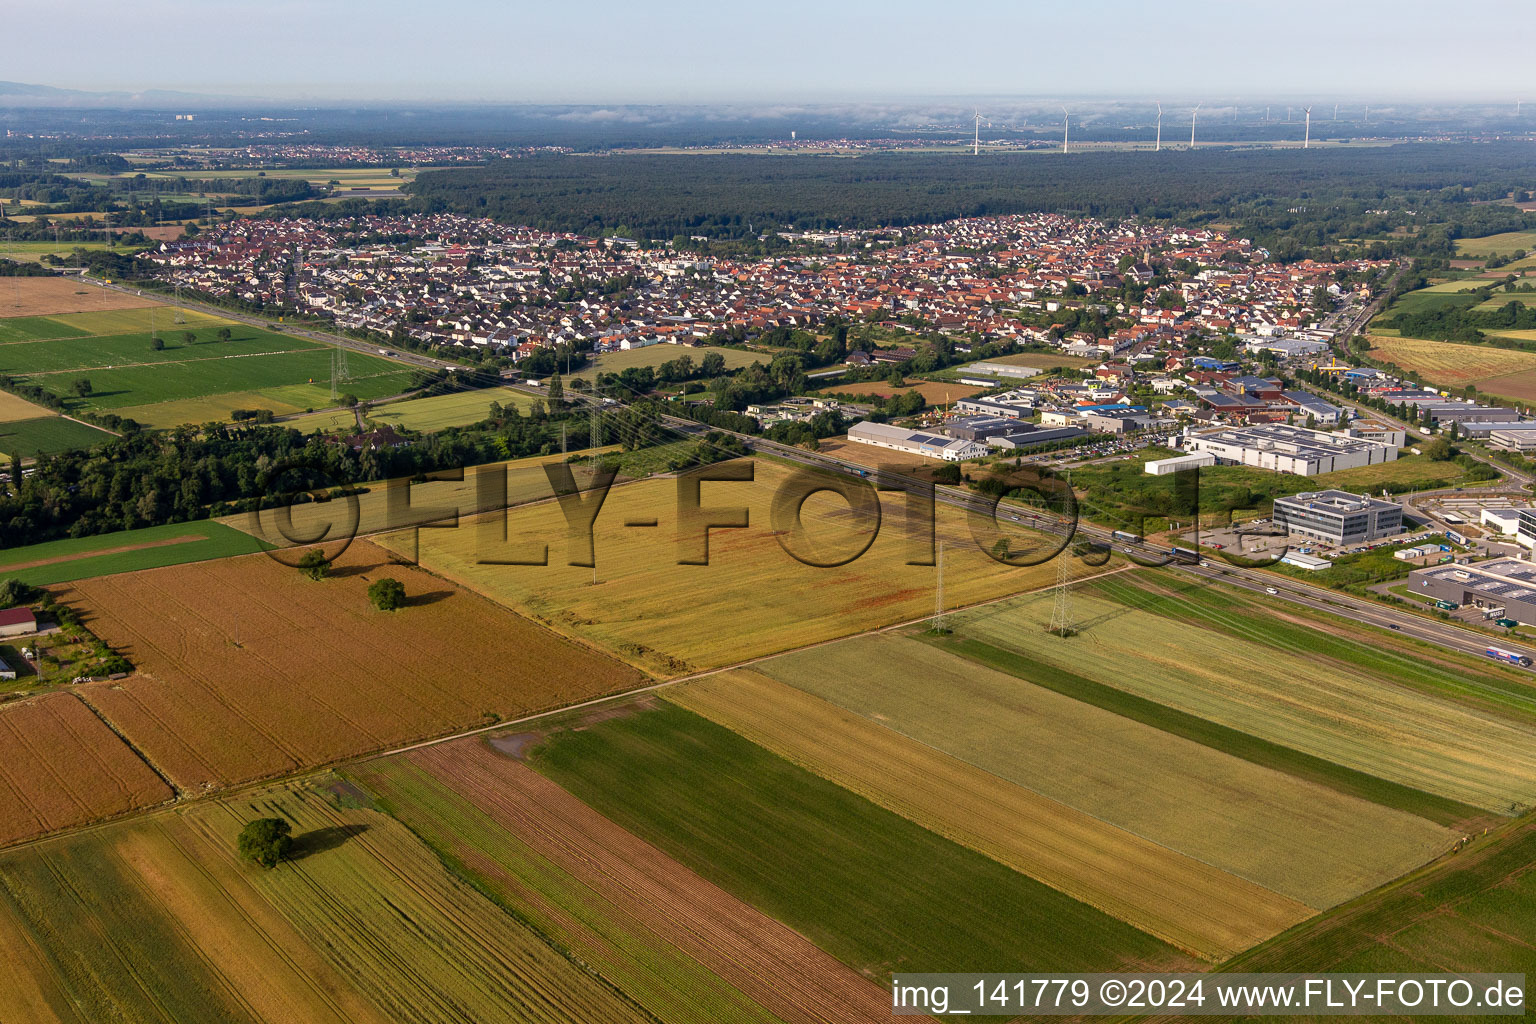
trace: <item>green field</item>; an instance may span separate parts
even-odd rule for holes
[[[528,412],[537,399],[523,392],[499,387],[409,400],[372,407],[366,414],[372,423],[388,423],[414,431],[431,432],[449,427],[469,425],[487,419],[490,403],[496,402],[507,408],[514,408],[523,413]]]
[[[691,347],[664,343],[640,348],[595,355],[586,367],[572,374],[572,379],[594,380],[598,373],[617,373],[633,367],[655,367],[685,355],[691,358],[696,369],[706,354],[718,353],[724,358],[727,369],[732,370],[757,362],[770,363],[773,354],[720,347]]]
[[[1465,238],[1455,241],[1457,255],[1470,257],[1509,256],[1522,249],[1529,253],[1536,250],[1536,231],[1514,231],[1476,238]]]
[[[1472,844],[1461,853],[1319,917],[1225,964],[1222,970],[1250,972],[1504,972],[1536,974],[1536,826],[1525,822]]]
[[[0,340],[0,373],[20,376],[62,398],[70,410],[115,412],[154,427],[223,420],[238,408],[267,408],[280,415],[331,405],[332,347],[193,311],[184,311],[184,324],[174,324],[171,309],[160,307],[9,320],[11,341]],[[391,396],[410,389],[419,372],[373,355],[348,353],[349,376],[338,382],[338,389],[366,400]],[[74,390],[81,378],[90,382],[92,393],[81,398]],[[231,331],[228,341],[216,337],[220,330]],[[153,347],[154,333],[163,347]]]
[[[1160,941],[854,795],[689,712],[668,705],[553,735],[534,756],[534,767],[614,821],[654,844],[710,881],[795,929],[848,965],[881,982],[899,970],[1107,970],[1137,962],[1144,966],[1178,959],[1178,954]]]
[[[1386,639],[1363,646],[1348,632],[1337,633],[1247,612],[1225,592],[1164,592],[1149,572],[1138,581],[1115,579],[1074,594],[1076,613],[1085,634],[1081,643],[1053,643],[1043,628],[1051,613],[1051,599],[1025,598],[958,615],[955,631],[1222,725],[1383,779],[1502,814],[1536,802],[1536,692],[1513,673],[1490,674],[1467,658],[1414,648]]]
[[[8,259],[16,262],[39,262],[44,255],[53,254],[66,257],[77,248],[88,250],[102,250],[108,247],[105,241],[50,242],[46,241],[11,241],[0,243],[0,258]],[[123,246],[118,247],[124,251],[128,251]]]
[[[85,336],[91,332],[62,322],[57,317],[43,316],[0,318],[0,345],[15,342],[21,342],[67,338],[76,338]]]
[[[244,554],[270,549],[271,545],[255,537],[213,521],[170,524],[91,537],[53,541],[23,547],[0,550],[0,578],[17,578],[36,587],[92,577]]]
[[[1005,674],[906,637],[882,633],[762,661],[755,669],[1042,795],[1315,908],[1331,906],[1418,865],[1449,846],[1450,834],[1426,820],[1358,800]],[[1009,621],[1021,617],[1018,601],[992,605]],[[1061,642],[1030,621],[1027,626],[1047,641]],[[963,635],[967,630],[959,614],[950,620]],[[1165,625],[1164,636],[1183,636]]]
[[[0,423],[0,452],[28,457],[43,453],[48,454],[80,448],[89,448],[112,439],[114,435],[104,430],[59,416],[45,416],[29,419]]]

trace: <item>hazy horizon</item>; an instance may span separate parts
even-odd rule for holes
[[[1516,100],[1530,83],[1524,33],[1488,29],[1525,11],[1511,0],[1485,3],[1478,19],[1446,19],[1441,4],[1404,0],[1385,13],[1317,0],[1299,0],[1277,9],[1189,0],[1152,11],[1126,0],[1088,0],[1071,8],[994,0],[944,7],[907,1],[786,2],[743,11],[694,1],[650,9],[602,0],[571,9],[452,0],[426,7],[397,0],[278,0],[255,9],[225,0],[150,0],[130,6],[87,0],[71,11],[66,59],[53,47],[20,47],[7,54],[6,80],[72,90],[137,93],[160,90],[301,103],[649,104],[900,103],[1062,96],[1106,100],[1278,97],[1332,102],[1374,98],[1447,103]],[[13,39],[57,37],[58,10],[27,4],[9,19]],[[1413,60],[1432,24],[1435,52],[1455,60]],[[133,54],[159,54],[161,59],[134,61]]]

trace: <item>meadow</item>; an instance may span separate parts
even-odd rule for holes
[[[112,439],[115,435],[108,431],[63,416],[46,414],[30,419],[0,422],[0,452],[27,457],[76,449],[87,449]]]
[[[1346,796],[983,667],[908,637],[883,633],[761,662],[757,670],[1033,791],[1314,908],[1330,907],[1448,850],[1454,836],[1428,821]],[[1032,628],[1045,640],[1075,651],[1083,645],[1048,636],[1039,625]],[[1012,601],[1001,605],[1010,621],[1020,614]],[[961,634],[970,626],[961,615],[950,620]],[[1164,644],[1176,635],[1163,629]]]
[[[728,728],[800,766],[940,834],[1201,957],[1218,960],[1245,949],[1313,915],[1309,907],[1007,781],[941,751],[750,669],[716,674],[660,692],[664,698]]]
[[[343,807],[321,777],[314,788],[279,789],[232,804],[205,804],[0,856],[0,930],[12,960],[0,977],[0,1017],[39,1022],[154,1021],[190,1024],[271,1021],[378,1024],[389,1021],[561,1022],[574,1018],[640,1024],[646,1017],[604,982],[550,948],[540,936],[457,878],[405,828],[377,811]],[[262,814],[292,821],[296,841],[291,858],[270,872],[236,861],[234,837],[244,821]]]
[[[600,813],[664,851],[709,881],[782,922],[867,977],[883,984],[894,970],[1059,970],[1168,969],[1187,960],[1172,947],[804,770],[718,725],[678,707],[662,705],[547,735],[531,756],[531,766]]]
[[[173,797],[170,788],[73,693],[52,693],[0,707],[0,846],[164,802]]]
[[[1228,619],[1229,629],[1217,625],[1224,613],[1213,609],[1204,621],[1177,620],[1178,599],[1159,604],[1156,595],[1128,584],[1122,589],[1086,590],[1074,596],[1075,610],[1089,638],[1085,643],[1056,644],[1043,630],[1051,614],[1051,601],[1026,598],[955,617],[956,632],[1233,729],[1374,776],[1498,813],[1536,801],[1536,728],[1531,695],[1485,686],[1475,677],[1406,656],[1388,644],[1377,659],[1356,656],[1371,650],[1313,629],[1263,631],[1243,619]]]
[[[1536,231],[1514,231],[1476,238],[1463,238],[1456,241],[1456,251],[1459,256],[1511,256],[1518,250],[1525,250],[1528,254],[1536,250]]]
[[[487,419],[490,403],[497,402],[505,408],[515,408],[521,413],[528,413],[537,399],[525,393],[508,388],[499,387],[416,399],[374,406],[365,413],[370,422],[390,424],[414,431],[432,432],[455,426],[465,426]]]
[[[271,547],[260,539],[211,520],[165,525],[88,537],[59,540],[0,551],[0,578],[16,578],[36,587],[88,578],[257,552]]]
[[[0,257],[17,262],[40,262],[43,256],[48,255],[67,257],[77,249],[83,249],[89,251],[100,251],[109,248],[105,240],[91,240],[89,241],[63,241],[59,242],[37,241],[7,241],[0,245]]]
[[[194,791],[270,776],[636,686],[642,679],[633,669],[564,640],[504,609],[413,567],[393,563],[374,546],[359,540],[337,561],[327,579],[316,581],[266,555],[251,555],[78,581],[55,588],[61,600],[77,609],[91,630],[134,663],[139,671],[118,683],[87,684],[79,692],[181,789]],[[387,576],[404,583],[408,604],[394,614],[375,610],[365,594],[370,582]]]
[[[598,354],[583,368],[571,374],[571,379],[594,380],[599,373],[618,373],[634,367],[655,367],[685,355],[689,356],[697,369],[705,355],[718,352],[724,359],[727,369],[732,370],[750,365],[754,362],[770,363],[774,357],[773,353],[712,346],[698,347],[662,343],[641,348]]]
[[[904,494],[882,494],[882,526],[851,514],[842,496],[817,495],[804,502],[801,530],[780,538],[770,519],[773,494],[790,479],[791,470],[778,462],[754,460],[755,480],[703,483],[702,506],[746,508],[747,528],[710,530],[706,565],[680,563],[706,554],[679,529],[677,480],[653,478],[613,487],[593,525],[596,569],[566,563],[586,557],[584,545],[569,547],[565,515],[554,502],[530,506],[444,530],[422,531],[419,540],[420,564],[557,629],[599,645],[652,672],[672,674],[724,665],[927,615],[934,609],[936,569],[906,562],[928,556],[929,547],[909,540]],[[943,544],[945,601],[948,608],[1020,592],[1055,581],[1053,565],[1010,567],[993,560],[971,537],[965,513],[940,503],[936,515],[936,538]],[[791,558],[781,543],[822,563],[841,561],[867,546],[863,555],[838,567],[818,568]],[[1046,544],[1046,538],[1021,531],[1012,535],[1014,553]],[[387,535],[378,541],[391,551],[416,543],[416,537]],[[549,565],[506,564],[513,560],[538,560],[547,549]]]
[[[491,899],[527,920],[559,950],[592,968],[662,1021],[676,1022],[873,1021],[889,1015],[884,992],[790,929],[716,887],[497,748],[518,743],[518,737],[476,737],[347,768],[346,778],[369,794]]]

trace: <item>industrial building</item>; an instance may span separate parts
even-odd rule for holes
[[[1020,450],[1035,447],[1053,442],[1086,436],[1086,431],[1077,427],[1041,427],[1033,424],[1023,423],[1018,430],[1008,433],[989,436],[986,441],[989,446],[1007,450]]]
[[[1507,432],[1527,432],[1536,431],[1536,421],[1520,421],[1512,422],[1501,420],[1476,420],[1472,421],[1461,421],[1458,427],[1459,435],[1471,439],[1489,439],[1494,431]]]
[[[1536,624],[1536,565],[1522,559],[1500,558],[1485,563],[1458,565],[1450,564],[1415,570],[1410,573],[1410,589],[1415,594],[1457,605],[1467,605],[1482,609],[1502,609],[1502,616],[1526,624]]]
[[[1041,375],[1044,371],[1040,369],[1027,366],[988,361],[984,361],[962,366],[962,371],[968,374],[972,374],[1008,378],[1027,378]]]
[[[988,453],[987,445],[961,438],[950,438],[935,434],[866,421],[855,424],[848,432],[849,440],[920,456],[955,461],[978,458]]]
[[[1227,428],[1207,433],[1186,432],[1182,444],[1188,451],[1209,453],[1221,464],[1243,465],[1306,476],[1395,461],[1398,453],[1397,446],[1347,435],[1279,424],[1264,424],[1245,427]]]
[[[1145,473],[1158,476],[1171,474],[1183,470],[1200,468],[1215,465],[1215,457],[1208,453],[1195,453],[1148,461],[1144,465]]]
[[[1536,451],[1536,430],[1522,430],[1494,429],[1489,433],[1488,440],[1490,447],[1523,453]]]
[[[1274,499],[1272,520],[1276,527],[1285,529],[1289,536],[1306,538],[1341,547],[1364,543],[1401,533],[1403,529],[1402,507],[1394,503],[1337,490],[1314,491]]]
[[[1406,444],[1407,433],[1405,429],[1374,420],[1362,420],[1358,419],[1350,423],[1347,433],[1351,436],[1370,440],[1400,448]]]
[[[1004,416],[982,415],[954,417],[946,422],[940,431],[949,437],[977,441],[984,441],[993,436],[1019,432],[1032,425],[1018,419]]]

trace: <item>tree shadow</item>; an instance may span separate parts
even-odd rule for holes
[[[327,576],[331,578],[345,578],[364,575],[387,566],[390,563],[382,563],[378,565],[354,564],[339,566],[333,566],[327,569]]]
[[[370,826],[361,823],[326,827],[309,831],[295,837],[287,855],[289,860],[298,860],[308,856],[328,851],[342,846],[350,839],[367,831]]]
[[[453,596],[453,592],[448,590],[437,590],[406,597],[403,603],[403,607],[418,607],[433,604]]]

